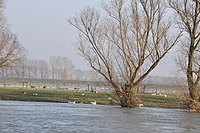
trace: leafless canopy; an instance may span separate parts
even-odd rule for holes
[[[24,48],[22,47],[21,46],[18,42],[17,37],[15,35],[10,33],[5,33],[5,32],[1,34],[0,37],[1,41],[0,39],[0,67],[10,67],[17,64],[18,63],[19,63],[24,56]]]
[[[24,49],[19,43],[15,34],[11,33],[9,30],[2,12],[3,5],[3,1],[1,0],[0,1],[0,68],[3,67],[9,67],[14,65],[20,61],[24,56]]]
[[[99,12],[89,8],[84,9],[79,15],[68,20],[70,24],[80,31],[79,40],[79,49],[85,59],[89,62],[90,66],[104,77],[115,89],[116,94],[119,96],[121,105],[131,107],[136,105],[132,97],[138,85],[158,64],[161,60],[176,43],[181,34],[179,34],[175,37],[169,35],[171,24],[165,16],[166,9],[164,5],[160,0],[104,0],[102,6],[102,7],[105,12],[105,16],[101,16]]]

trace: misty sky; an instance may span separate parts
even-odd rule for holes
[[[90,6],[97,8],[100,8],[99,4],[101,0],[6,0],[6,7],[4,13],[7,19],[9,24],[12,31],[17,34],[20,42],[28,51],[28,58],[35,59],[43,59],[48,60],[52,56],[65,56],[72,60],[76,67],[76,68],[84,70],[89,68],[81,56],[78,55],[77,49],[74,45],[76,41],[77,34],[74,28],[67,23],[67,19],[74,16],[74,15],[79,13],[79,11],[85,7]],[[175,71],[171,68],[174,67],[174,63],[172,63],[173,59],[172,60],[173,55],[168,55],[161,63],[157,69],[153,71],[152,75],[169,76],[174,75]]]

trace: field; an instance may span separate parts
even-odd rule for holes
[[[29,89],[31,88],[26,89],[26,88],[22,89],[4,87],[0,88],[0,100],[5,100],[26,101],[47,102],[71,102],[75,101],[77,103],[92,104],[90,103],[96,101],[97,104],[108,105],[119,105],[119,103],[115,95],[114,96],[112,92],[104,92],[94,93],[86,91],[80,91],[60,90],[39,89]],[[142,94],[138,94],[142,104],[144,104],[144,106],[151,107],[173,108],[184,108],[184,106],[180,99],[176,98],[178,97],[174,95],[169,95],[166,97],[158,95],[152,95],[148,93],[144,93]]]

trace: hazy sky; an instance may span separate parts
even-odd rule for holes
[[[6,0],[6,7],[4,13],[7,18],[9,24],[12,31],[17,34],[20,42],[28,51],[28,57],[32,59],[43,59],[48,60],[52,56],[65,56],[72,60],[76,67],[80,69],[88,69],[87,65],[81,56],[78,55],[77,48],[73,45],[76,41],[76,33],[74,28],[67,23],[67,18],[72,17],[85,7],[90,6],[97,8],[101,8],[99,6],[100,0]],[[172,70],[173,65],[172,60],[172,55],[168,55],[168,57],[163,60],[157,69],[153,71],[152,75],[156,75],[169,76],[176,71]]]

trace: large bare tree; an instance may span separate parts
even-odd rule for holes
[[[0,68],[5,67],[10,67],[15,65],[21,61],[21,60],[24,56],[24,48],[20,45],[16,36],[16,35],[10,32],[6,23],[5,19],[3,15],[3,0],[0,0]]]
[[[103,18],[99,12],[89,8],[84,9],[79,15],[68,20],[71,25],[80,31],[79,40],[79,49],[84,58],[89,62],[90,66],[105,78],[113,87],[122,107],[135,107],[138,103],[138,99],[136,95],[136,91],[138,86],[150,73],[158,64],[175,44],[176,44],[181,34],[169,37],[171,24],[165,15],[166,8],[163,1],[157,0],[104,0],[102,6],[105,12]]]
[[[183,30],[185,34],[184,35],[183,45],[181,48],[182,53],[181,57],[187,57],[183,59],[179,58],[179,63],[185,72],[187,76],[187,81],[189,93],[190,98],[195,101],[200,101],[200,91],[199,87],[200,75],[200,1],[198,0],[169,0],[169,4],[171,8],[175,11],[177,18],[177,23],[179,27],[179,28]]]

